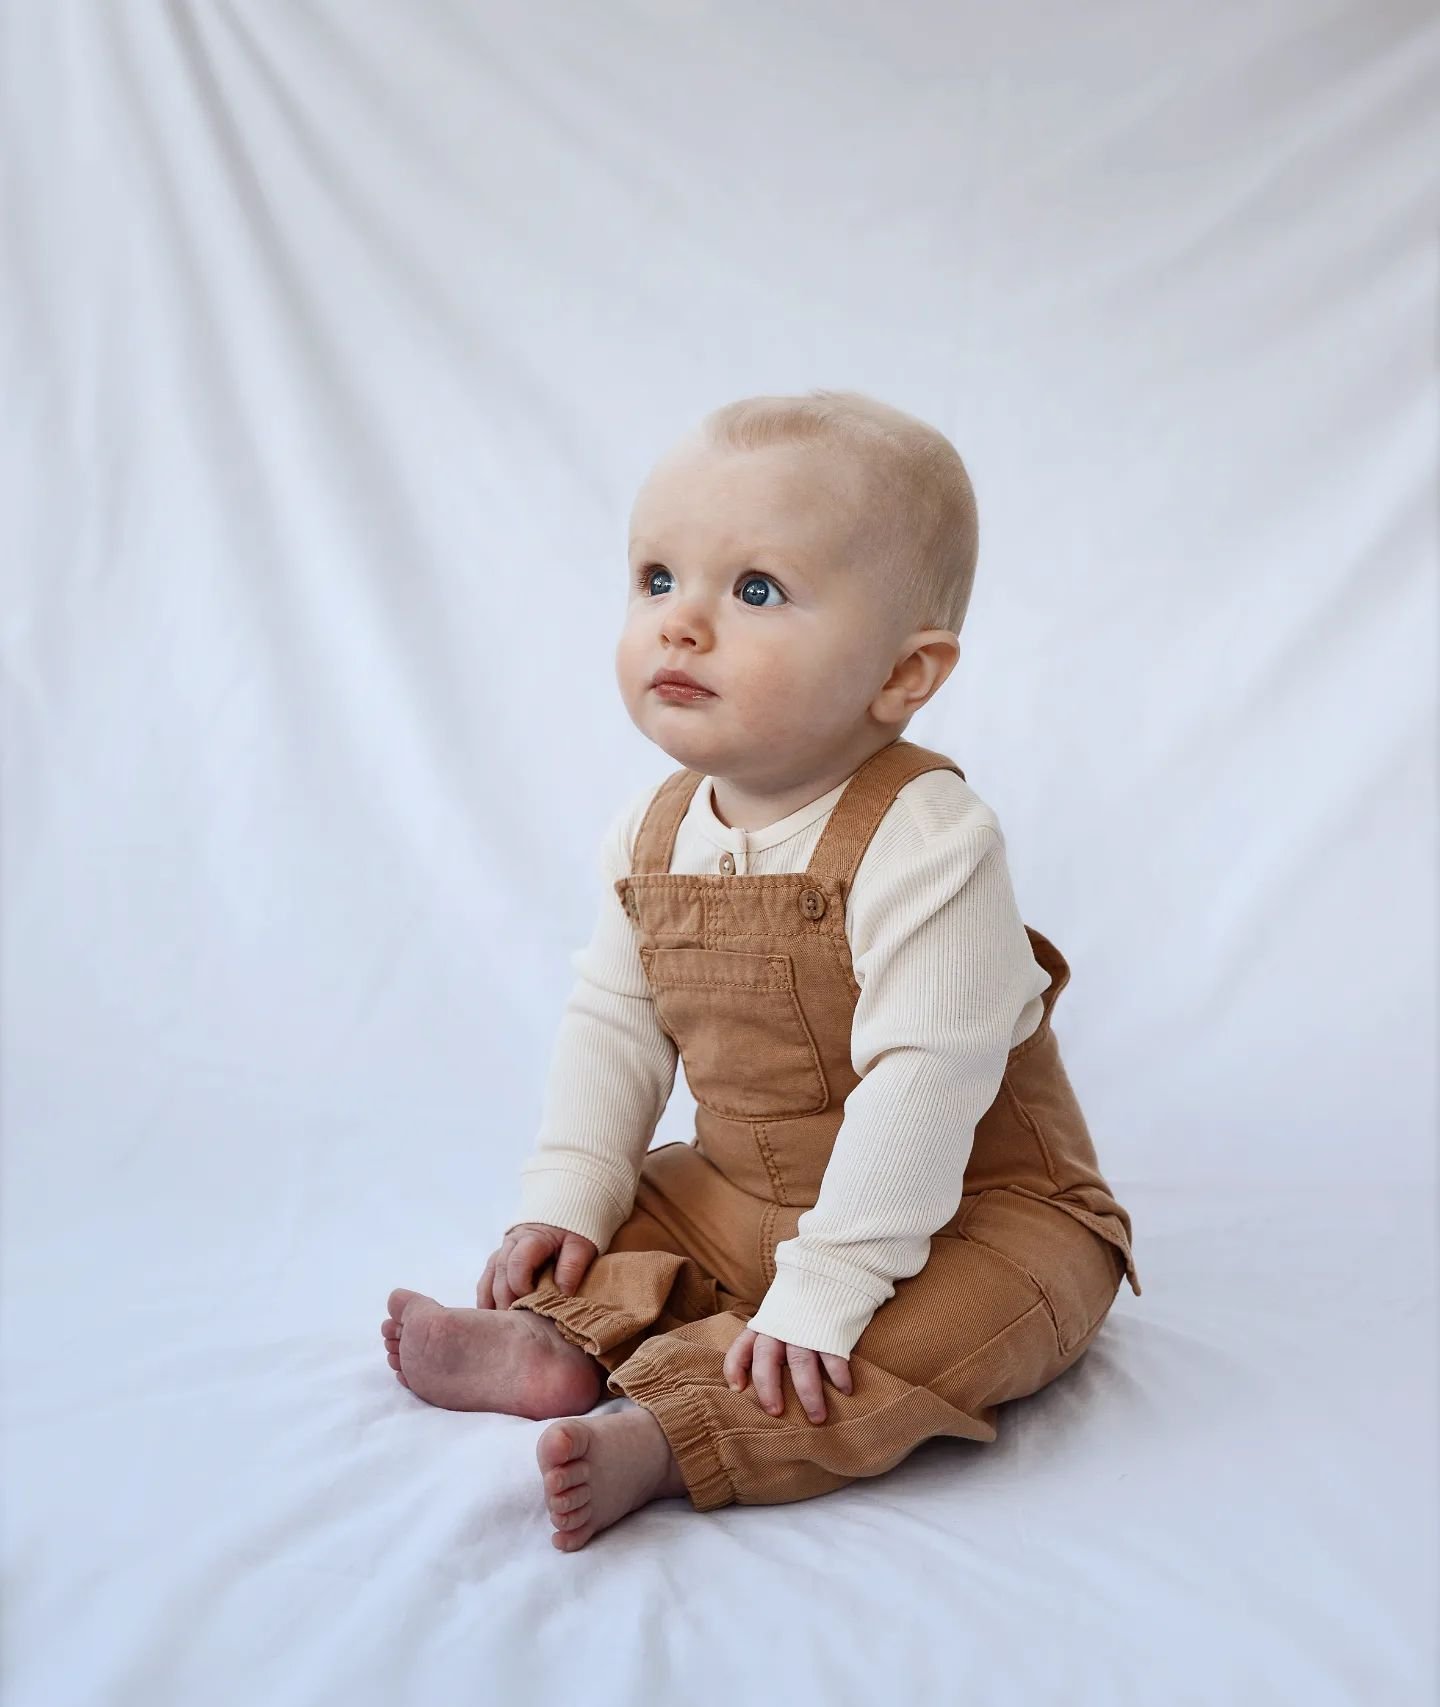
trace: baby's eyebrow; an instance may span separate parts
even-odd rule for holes
[[[803,565],[785,553],[762,548],[756,548],[747,553],[743,553],[736,559],[759,571],[798,580],[811,580],[811,575]],[[638,537],[631,540],[628,547],[630,558],[654,558],[664,561],[668,555],[657,543],[648,539]]]

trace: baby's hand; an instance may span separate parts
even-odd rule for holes
[[[837,1388],[848,1395],[853,1389],[848,1360],[832,1354],[825,1354],[744,1328],[724,1358],[723,1370],[730,1385],[736,1392],[744,1389],[747,1371],[753,1366],[753,1394],[760,1406],[772,1415],[783,1410],[782,1354],[790,1370],[795,1390],[810,1420],[817,1423],[826,1421],[821,1366]]]
[[[476,1298],[478,1308],[508,1309],[515,1299],[533,1290],[534,1273],[558,1252],[554,1281],[562,1292],[573,1293],[598,1253],[598,1246],[589,1239],[561,1227],[540,1223],[521,1223],[505,1231],[500,1248],[492,1254],[477,1285]]]

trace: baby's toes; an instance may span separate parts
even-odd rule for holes
[[[406,1288],[395,1288],[390,1294],[387,1300],[387,1311],[395,1323],[398,1331],[407,1307],[412,1300],[427,1296]]]
[[[563,1492],[547,1494],[547,1503],[553,1520],[579,1512],[591,1502],[591,1490],[587,1481]]]
[[[580,1458],[549,1469],[544,1476],[547,1508],[552,1524],[557,1530],[572,1532],[581,1528],[590,1521],[592,1492],[588,1461]]]
[[[588,1477],[588,1470],[585,1466],[586,1450],[589,1444],[589,1430],[577,1419],[572,1418],[553,1424],[542,1433],[537,1443],[536,1454],[538,1464],[546,1477],[553,1471],[579,1466],[581,1476]]]
[[[589,1477],[588,1460],[578,1459],[564,1463],[547,1471],[544,1478],[547,1496],[558,1495],[583,1484],[588,1485]]]

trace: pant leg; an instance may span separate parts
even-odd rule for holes
[[[846,1396],[825,1382],[826,1421],[811,1423],[784,1370],[782,1413],[772,1418],[755,1403],[752,1385],[737,1395],[722,1373],[723,1358],[752,1311],[732,1307],[652,1333],[629,1346],[628,1358],[611,1360],[608,1387],[651,1409],[668,1437],[695,1508],[793,1502],[890,1470],[925,1440],[943,1436],[986,1442],[996,1439],[996,1413],[1002,1403],[1035,1392],[1080,1359],[1116,1296],[1123,1271],[1112,1247],[1061,1210],[1002,1191],[984,1193],[967,1209],[956,1231],[936,1236],[925,1269],[897,1284],[893,1297],[877,1311],[851,1353],[852,1393]]]
[[[762,1245],[768,1205],[731,1185],[692,1145],[676,1143],[648,1152],[643,1162],[632,1212],[585,1274],[574,1295],[561,1292],[554,1283],[554,1258],[535,1271],[531,1291],[510,1305],[549,1317],[570,1342],[581,1346],[611,1372],[626,1362],[647,1338],[673,1332],[694,1321],[734,1314],[739,1325],[754,1312],[764,1291]]]
[[[603,1255],[597,1257],[573,1294],[564,1293],[554,1284],[555,1259],[536,1270],[531,1292],[513,1301],[510,1308],[529,1310],[551,1319],[570,1342],[582,1346],[610,1372],[627,1361],[647,1338],[679,1330],[684,1325],[738,1307],[747,1318],[758,1307],[725,1290],[697,1261],[675,1249],[660,1221],[638,1207],[621,1227]]]

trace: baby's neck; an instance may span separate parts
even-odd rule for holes
[[[899,737],[892,737],[874,742],[858,756],[851,750],[837,756],[818,775],[769,791],[759,791],[716,776],[710,778],[711,808],[719,822],[726,827],[754,833],[767,828],[828,793],[850,777],[870,757]]]

